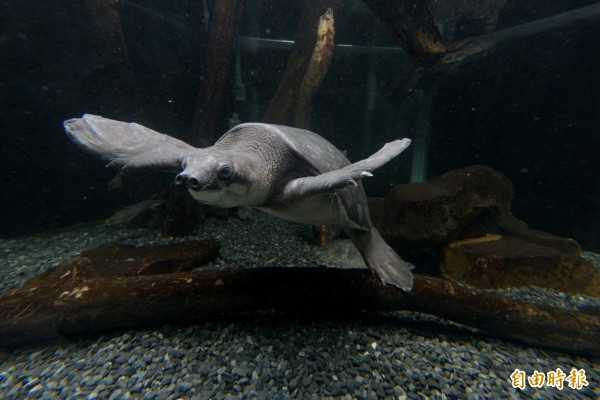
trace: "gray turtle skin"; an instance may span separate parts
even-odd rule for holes
[[[385,283],[410,291],[413,283],[411,265],[400,258],[385,242],[371,223],[365,194],[361,180],[405,150],[411,144],[409,139],[397,140],[386,144],[377,152],[368,158],[352,164],[339,150],[324,138],[310,131],[284,126],[256,123],[238,125],[223,135],[213,146],[206,148],[195,148],[177,139],[154,131],[135,123],[127,123],[87,114],[81,118],[66,120],[64,124],[67,133],[74,142],[84,149],[123,168],[149,167],[166,167],[180,172],[175,183],[187,185],[190,194],[200,203],[217,207],[245,206],[254,208],[284,219],[307,224],[328,224],[341,226],[358,249],[369,268]]]

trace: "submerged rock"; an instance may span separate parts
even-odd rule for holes
[[[532,229],[509,213],[513,187],[506,176],[486,166],[476,165],[454,170],[419,184],[395,185],[384,199],[369,199],[369,205],[373,222],[384,238],[404,254],[408,253],[414,256],[418,270],[441,275],[448,279],[460,281],[479,288],[501,288],[525,286],[540,286],[571,293],[586,294],[596,296],[600,295],[600,277],[590,262],[581,257],[581,248],[575,240],[555,236],[545,232]]]
[[[486,166],[476,165],[454,170],[422,183],[394,185],[383,201],[383,208],[380,201],[373,201],[373,220],[383,237],[395,245],[401,246],[443,244],[456,239],[468,237],[476,237],[496,229],[498,222],[509,214],[510,204],[512,197],[512,185],[506,176]]]
[[[537,286],[550,288],[569,293],[600,296],[600,277],[591,262],[578,255],[566,253],[559,248],[545,246],[527,241],[521,238],[497,235],[487,235],[480,238],[461,240],[453,242],[444,247],[440,269],[443,277],[463,282],[478,288],[501,288],[525,286]]]
[[[570,238],[564,238],[553,235],[543,231],[532,229],[525,223],[511,215],[508,215],[498,222],[498,227],[501,233],[514,237],[519,238],[525,241],[556,249],[568,255],[580,256],[582,252],[580,245],[574,240]]]

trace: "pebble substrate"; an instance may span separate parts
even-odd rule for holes
[[[503,342],[435,317],[406,312],[364,315],[353,318],[305,319],[266,312],[217,318],[193,326],[173,326],[112,332],[76,341],[0,350],[0,399],[40,398],[45,399],[137,399],[318,398],[366,399],[387,398],[405,399],[440,398],[515,398],[600,398],[600,361]],[[234,218],[223,221],[210,218],[204,221],[196,238],[219,239],[223,247],[219,256],[207,266],[214,268],[248,268],[267,265],[312,266],[308,259],[310,227],[287,222],[265,215],[257,215],[245,220]],[[85,249],[111,242],[149,244],[173,241],[161,238],[158,230],[118,228],[95,225],[60,233],[9,240],[0,240],[0,292],[19,285],[48,268],[57,265]],[[529,377],[534,371],[549,372],[559,368],[569,375],[572,368],[585,370],[588,386],[578,390],[549,387],[518,389],[512,387],[510,375],[515,369],[524,370]],[[537,288],[521,288],[498,292],[518,298],[575,309],[588,305],[600,305],[600,301]],[[600,266],[600,257],[587,252],[586,256]]]

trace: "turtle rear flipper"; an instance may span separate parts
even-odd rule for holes
[[[379,277],[383,282],[397,287],[407,292],[411,291],[413,284],[413,275],[411,271],[413,265],[401,259],[399,255],[386,243],[374,227],[369,230],[347,229],[344,230],[358,249],[366,263],[373,273]]]

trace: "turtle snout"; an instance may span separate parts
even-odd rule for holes
[[[175,184],[178,185],[186,185],[191,189],[196,190],[200,190],[200,185],[199,181],[195,178],[184,173],[181,173],[176,176],[175,180]]]

